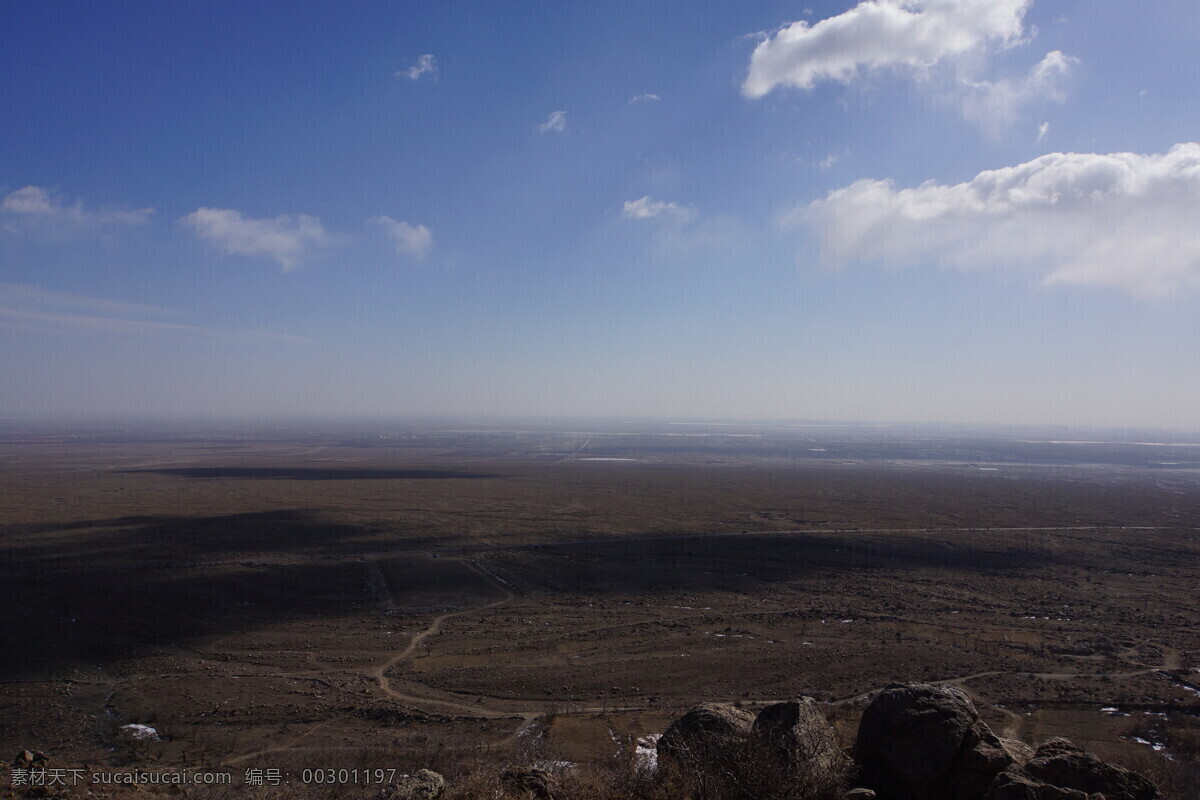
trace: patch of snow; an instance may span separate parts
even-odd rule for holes
[[[658,769],[657,752],[657,743],[662,734],[652,734],[638,738],[634,757],[635,769],[652,773]]]
[[[133,738],[138,740],[155,741],[161,741],[156,729],[152,727],[141,724],[134,723],[121,726],[121,730],[124,731]]]

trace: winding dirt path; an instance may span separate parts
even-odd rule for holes
[[[400,700],[423,705],[433,705],[490,719],[525,715],[482,708],[478,706],[411,695],[394,689],[386,673],[412,655],[426,639],[439,633],[445,621],[460,616],[477,613],[508,604],[515,599],[515,594],[474,562],[462,560],[463,565],[477,574],[489,585],[502,593],[501,597],[485,605],[442,614],[436,617],[426,629],[412,638],[407,646],[377,666],[369,673],[383,693]]]

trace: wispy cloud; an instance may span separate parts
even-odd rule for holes
[[[860,180],[786,216],[784,222],[808,225],[818,236],[825,258],[832,263],[875,262],[896,266],[934,264],[963,269],[1023,267],[1042,273],[1042,283],[1111,287],[1141,296],[1162,296],[1178,290],[1200,288],[1200,229],[1194,223],[1200,216],[1200,143],[1184,143],[1161,155],[1053,153],[1016,166],[982,172],[969,181],[951,185],[928,182],[914,188],[896,189],[890,180]]]
[[[655,201],[649,196],[645,196],[639,199],[623,202],[622,216],[631,219],[645,219],[662,218],[686,223],[696,218],[697,212],[694,207],[681,205],[675,202]]]
[[[1067,56],[1060,51],[1051,51],[1023,77],[1016,79],[981,80],[975,81],[962,79],[955,93],[961,105],[964,117],[979,124],[992,136],[997,137],[1010,126],[1022,108],[1037,103],[1054,102],[1061,103],[1065,98],[1063,86],[1067,77],[1078,63],[1078,59]]]
[[[660,96],[654,93],[644,93],[646,94],[637,95],[631,98],[629,102],[630,104],[634,104],[652,102],[657,102],[661,100]]]
[[[223,329],[163,320],[162,317],[180,316],[179,312],[157,306],[138,304],[48,290],[27,284],[0,284],[0,325],[50,333],[77,333],[148,337],[168,337],[209,340],[216,339],[246,341],[251,340],[302,343],[313,341],[305,337],[246,329]],[[139,317],[153,317],[157,319],[143,319]]]
[[[411,256],[421,260],[433,246],[433,235],[430,229],[423,225],[414,225],[405,221],[399,221],[386,216],[378,216],[369,219],[368,223],[382,228],[392,241],[398,254]]]
[[[818,162],[817,166],[822,170],[826,170],[830,169],[841,160],[846,155],[845,151],[838,151],[832,152]]]
[[[949,65],[938,81],[927,81],[928,87],[961,105],[964,116],[994,134],[1008,125],[1019,109],[1036,101],[1061,101],[1061,81],[1078,61],[1056,50],[1049,53],[1022,78],[988,78],[989,52],[1025,43],[1024,17],[1033,0],[864,0],[850,10],[811,24],[803,20],[787,24],[760,43],[754,50],[742,91],[748,98],[760,98],[783,86],[808,90],[825,81],[848,83],[885,71],[906,73],[914,78],[928,79],[938,65]]]
[[[536,127],[537,132],[542,134],[549,133],[565,133],[567,129],[566,111],[561,110],[557,110],[550,113],[546,121]]]
[[[638,221],[633,225],[645,231],[656,255],[668,258],[691,257],[723,253],[732,254],[740,250],[747,240],[747,233],[743,224],[735,218],[727,215],[702,215],[695,206],[665,201],[655,201],[649,195],[638,199],[624,202],[621,214],[622,218]]]
[[[414,81],[426,76],[436,79],[438,72],[438,67],[436,59],[433,54],[423,54],[417,59],[416,63],[406,69],[395,72],[395,77],[403,77]]]
[[[135,226],[145,224],[154,215],[154,209],[88,208],[79,200],[69,204],[49,189],[31,185],[8,193],[0,202],[0,229],[10,232],[34,232],[48,234],[68,234],[92,231],[111,226]]]
[[[1038,126],[1038,131],[1036,141],[1037,143],[1041,143],[1047,135],[1049,128],[1049,122],[1041,122]]]
[[[269,258],[277,262],[284,271],[291,270],[329,244],[331,237],[317,218],[305,215],[282,215],[272,218],[246,218],[238,211],[230,209],[201,208],[181,218],[181,223],[199,237],[226,254]]]

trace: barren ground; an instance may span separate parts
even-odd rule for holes
[[[869,443],[791,450],[703,437],[680,442],[650,435],[425,430],[381,440],[291,431],[261,436],[138,436],[117,432],[8,432],[0,452],[0,570],[3,582],[0,753],[41,748],[61,763],[319,767],[389,759],[402,769],[418,767],[436,751],[507,750],[534,740],[570,762],[631,756],[633,738],[662,730],[671,717],[699,699],[756,705],[805,693],[828,701],[848,735],[869,691],[906,679],[956,683],[976,697],[997,729],[1031,742],[1062,734],[1102,754],[1127,760],[1195,757],[1200,715],[1200,558],[1200,488],[1192,465],[1015,459],[943,457]],[[163,741],[137,741],[120,730],[132,722],[155,727]]]

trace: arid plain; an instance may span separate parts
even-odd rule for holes
[[[43,750],[59,763],[257,766],[283,769],[387,763],[409,770],[479,750],[501,755],[533,745],[567,762],[633,758],[637,742],[701,699],[758,705],[806,693],[826,702],[848,736],[870,692],[897,680],[954,683],[975,697],[993,728],[1035,744],[1055,734],[1150,772],[1196,763],[1200,737],[1200,448],[1190,443],[1090,442],[850,427],[607,423],[510,426],[424,423],[185,430],[9,425],[0,433],[0,569],[3,573],[2,748]],[[152,726],[157,738],[136,738],[124,725]]]

